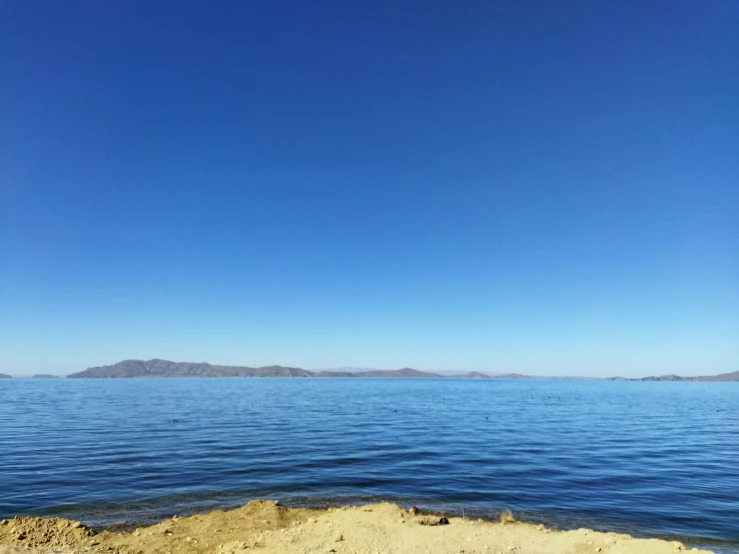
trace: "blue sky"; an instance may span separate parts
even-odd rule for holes
[[[739,2],[191,2],[14,2],[0,4],[0,373],[63,373],[133,357],[230,364],[482,370],[577,375],[709,374],[739,370]]]

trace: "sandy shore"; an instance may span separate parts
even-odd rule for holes
[[[415,554],[582,554],[586,553],[619,554],[674,554],[685,551],[709,552],[690,548],[680,543],[651,539],[635,539],[622,534],[596,532],[584,529],[562,532],[550,530],[542,526],[516,522],[495,523],[451,517],[446,525],[438,525],[439,516],[424,515],[388,503],[325,510],[287,509],[272,501],[253,501],[241,508],[167,520],[155,525],[126,532],[104,531],[99,534],[78,522],[68,520],[19,517],[0,523],[0,554],[28,554],[35,552],[66,554],[72,553],[139,554],[155,553],[168,554]]]

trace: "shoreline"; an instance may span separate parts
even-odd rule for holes
[[[635,538],[630,535],[581,529],[560,531],[537,524],[521,522],[505,516],[496,522],[430,513],[386,503],[369,504],[336,508],[287,508],[274,501],[255,500],[238,508],[172,518],[150,525],[131,528],[121,524],[98,532],[82,523],[60,518],[18,517],[0,522],[0,554],[29,554],[37,552],[54,552],[58,554],[86,553],[141,554],[285,554],[289,553],[364,554],[545,554],[592,553],[610,554],[674,554],[681,552],[710,553],[677,541]]]

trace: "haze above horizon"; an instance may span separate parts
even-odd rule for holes
[[[0,7],[0,106],[0,374],[69,373],[130,358],[205,361],[216,364],[324,368],[354,366],[584,376],[710,375],[739,370],[739,52],[739,2],[528,3],[371,2],[281,3],[96,3],[73,1],[62,3],[5,2]]]

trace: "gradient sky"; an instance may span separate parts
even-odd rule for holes
[[[247,2],[41,1],[6,0],[0,12],[0,373],[68,373],[129,358],[160,358],[228,364],[480,370],[579,375],[713,374],[739,369],[739,1],[618,2],[401,2]]]

